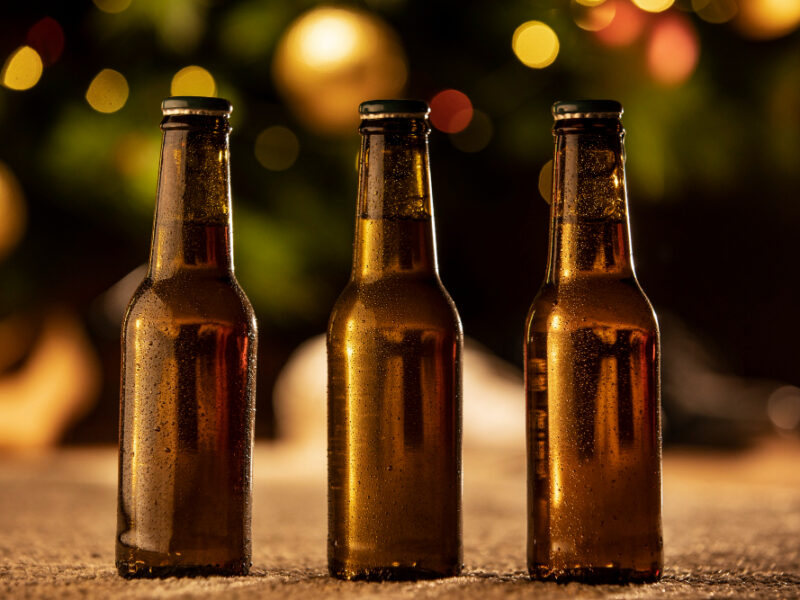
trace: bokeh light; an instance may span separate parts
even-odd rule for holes
[[[113,164],[119,173],[130,178],[141,176],[149,172],[154,162],[158,161],[159,151],[159,143],[153,143],[156,138],[144,134],[138,131],[132,131],[119,137],[113,148]]]
[[[614,18],[616,11],[616,6],[614,2],[604,1],[600,4],[587,6],[576,0],[571,0],[571,9],[573,18],[578,27],[587,31],[598,31],[608,26]]]
[[[551,27],[540,21],[528,21],[517,27],[512,37],[512,49],[519,60],[528,67],[535,68],[544,68],[554,63],[559,51],[559,39]]]
[[[36,85],[41,77],[43,70],[43,62],[38,52],[29,46],[21,46],[14,51],[6,61],[0,74],[0,80],[4,86],[10,89],[21,91],[29,89]]]
[[[133,0],[93,0],[96,7],[100,10],[107,13],[114,14],[119,13],[127,9]]]
[[[776,388],[769,396],[767,406],[767,413],[771,421],[777,428],[790,431],[796,429],[800,426],[800,388],[788,385]]]
[[[374,98],[398,97],[407,79],[407,68],[404,52],[397,37],[385,22],[372,14],[341,7],[319,7],[306,12],[291,23],[278,43],[273,61],[273,74],[276,86],[283,96],[287,104],[306,127],[320,133],[331,134],[354,134],[358,119],[357,107],[360,102]]]
[[[626,0],[607,0],[609,4],[613,4],[615,12],[611,22],[605,27],[594,33],[600,42],[608,46],[617,47],[629,45],[638,39],[645,27],[647,15]]]
[[[656,81],[667,86],[674,86],[682,83],[693,73],[698,61],[700,48],[697,35],[688,19],[680,14],[663,15],[653,27],[647,46],[647,63],[651,74]]]
[[[171,96],[201,96],[212,97],[216,95],[216,83],[210,72],[200,66],[192,65],[179,70],[173,77],[171,83]]]
[[[578,4],[587,7],[594,7],[603,4],[607,0],[574,0]]]
[[[673,5],[674,0],[631,0],[635,5],[642,10],[653,13],[657,13],[665,11]]]
[[[543,199],[549,204],[552,202],[553,167],[553,160],[551,159],[544,164],[540,170],[538,180],[538,190]]]
[[[735,17],[739,11],[737,0],[692,0],[691,6],[693,11],[703,20],[710,23],[719,24],[729,21]]]
[[[738,16],[734,22],[739,30],[746,36],[753,39],[774,39],[792,32],[800,25],[800,0],[740,0]]]
[[[26,208],[21,186],[14,174],[4,162],[0,161],[0,260],[4,259],[17,244],[24,233],[26,218]]]
[[[268,170],[275,171],[282,171],[291,167],[296,161],[299,154],[299,142],[297,137],[290,129],[280,126],[272,126],[262,131],[256,138],[254,152],[259,163]]]
[[[473,109],[471,101],[464,93],[454,89],[449,89],[437,93],[430,102],[430,120],[433,126],[446,133],[456,133],[462,131],[469,125],[473,115]]]
[[[57,21],[50,17],[44,17],[32,26],[28,32],[26,38],[27,44],[36,50],[42,59],[45,65],[50,65],[56,62],[62,54],[64,46],[65,40],[63,29]]]
[[[488,115],[478,110],[474,110],[468,126],[462,131],[450,135],[450,140],[455,147],[463,152],[472,153],[481,151],[488,145],[492,138],[494,132],[494,128],[491,120]]]
[[[94,110],[103,113],[112,113],[121,109],[127,101],[129,93],[129,88],[126,78],[120,73],[111,69],[102,69],[95,77],[90,84],[86,93],[86,100]]]

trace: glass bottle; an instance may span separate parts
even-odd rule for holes
[[[122,330],[119,485],[116,566],[124,577],[211,574],[246,575],[251,563],[251,460],[253,439],[257,332],[253,309],[235,277],[233,268],[229,163],[230,103],[220,98],[172,97],[163,101],[163,143],[149,269],[129,304]]]
[[[330,575],[345,579],[415,579],[458,575],[462,561],[461,522],[461,354],[463,337],[458,312],[438,276],[428,153],[428,105],[422,101],[370,101],[360,105],[362,139],[353,266],[350,280],[334,306],[328,328],[329,525],[328,552]]]
[[[617,101],[558,102],[553,106],[555,150],[548,267],[545,281],[534,300],[526,323],[525,362],[528,456],[528,568],[535,579],[598,581],[645,581],[659,579],[663,568],[661,514],[660,356],[659,329],[653,308],[636,280],[632,258],[625,185],[622,108]]]

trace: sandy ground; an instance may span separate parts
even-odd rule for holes
[[[261,443],[256,449],[253,530],[254,567],[249,577],[125,581],[116,575],[113,566],[115,518],[116,456],[114,447],[66,449],[32,456],[0,455],[0,598],[180,598],[203,597],[248,598],[517,598],[800,598],[800,441],[771,441],[741,454],[715,454],[673,450],[665,453],[664,508],[666,572],[662,582],[648,585],[611,586],[561,585],[529,581],[525,573],[525,457],[507,450],[473,449],[465,454],[464,529],[466,575],[428,583],[350,583],[333,580],[325,576],[325,466],[289,448]]]

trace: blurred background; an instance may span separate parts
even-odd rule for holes
[[[762,435],[797,436],[800,419],[798,239],[800,224],[800,0],[509,0],[504,2],[397,0],[326,3],[297,0],[95,0],[91,2],[9,2],[0,13],[0,448],[117,441],[120,321],[148,258],[160,147],[160,101],[168,95],[219,95],[233,101],[231,150],[236,272],[257,312],[260,328],[257,436],[281,437],[272,391],[299,344],[325,330],[329,311],[349,275],[356,194],[357,103],[382,96],[421,98],[431,102],[433,181],[442,279],[459,307],[465,331],[499,380],[520,380],[524,317],[543,278],[546,259],[552,146],[550,105],[557,99],[608,97],[623,102],[632,236],[639,278],[662,320],[666,442],[739,447]],[[494,388],[488,385],[480,410],[492,411]],[[311,362],[318,380],[324,383],[324,363]]]

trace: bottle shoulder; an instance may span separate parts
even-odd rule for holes
[[[227,276],[214,278],[178,277],[155,280],[147,276],[138,287],[128,306],[124,322],[126,328],[131,321],[142,318],[149,320],[173,320],[183,322],[202,322],[213,321],[238,325],[255,332],[257,325],[252,305],[235,277],[231,274]]]
[[[531,331],[551,331],[557,329],[569,330],[590,326],[607,326],[623,329],[638,329],[658,332],[658,324],[656,315],[652,305],[636,279],[632,278],[591,278],[558,284],[545,282],[535,297],[528,314],[526,330]]]
[[[448,329],[456,329],[461,336],[461,321],[454,302],[438,277],[434,276],[422,278],[403,277],[379,279],[368,282],[351,279],[345,287],[334,305],[329,322],[329,332],[344,328],[351,322],[372,323],[377,327],[384,326],[396,327],[402,325],[412,328],[418,327]]]

